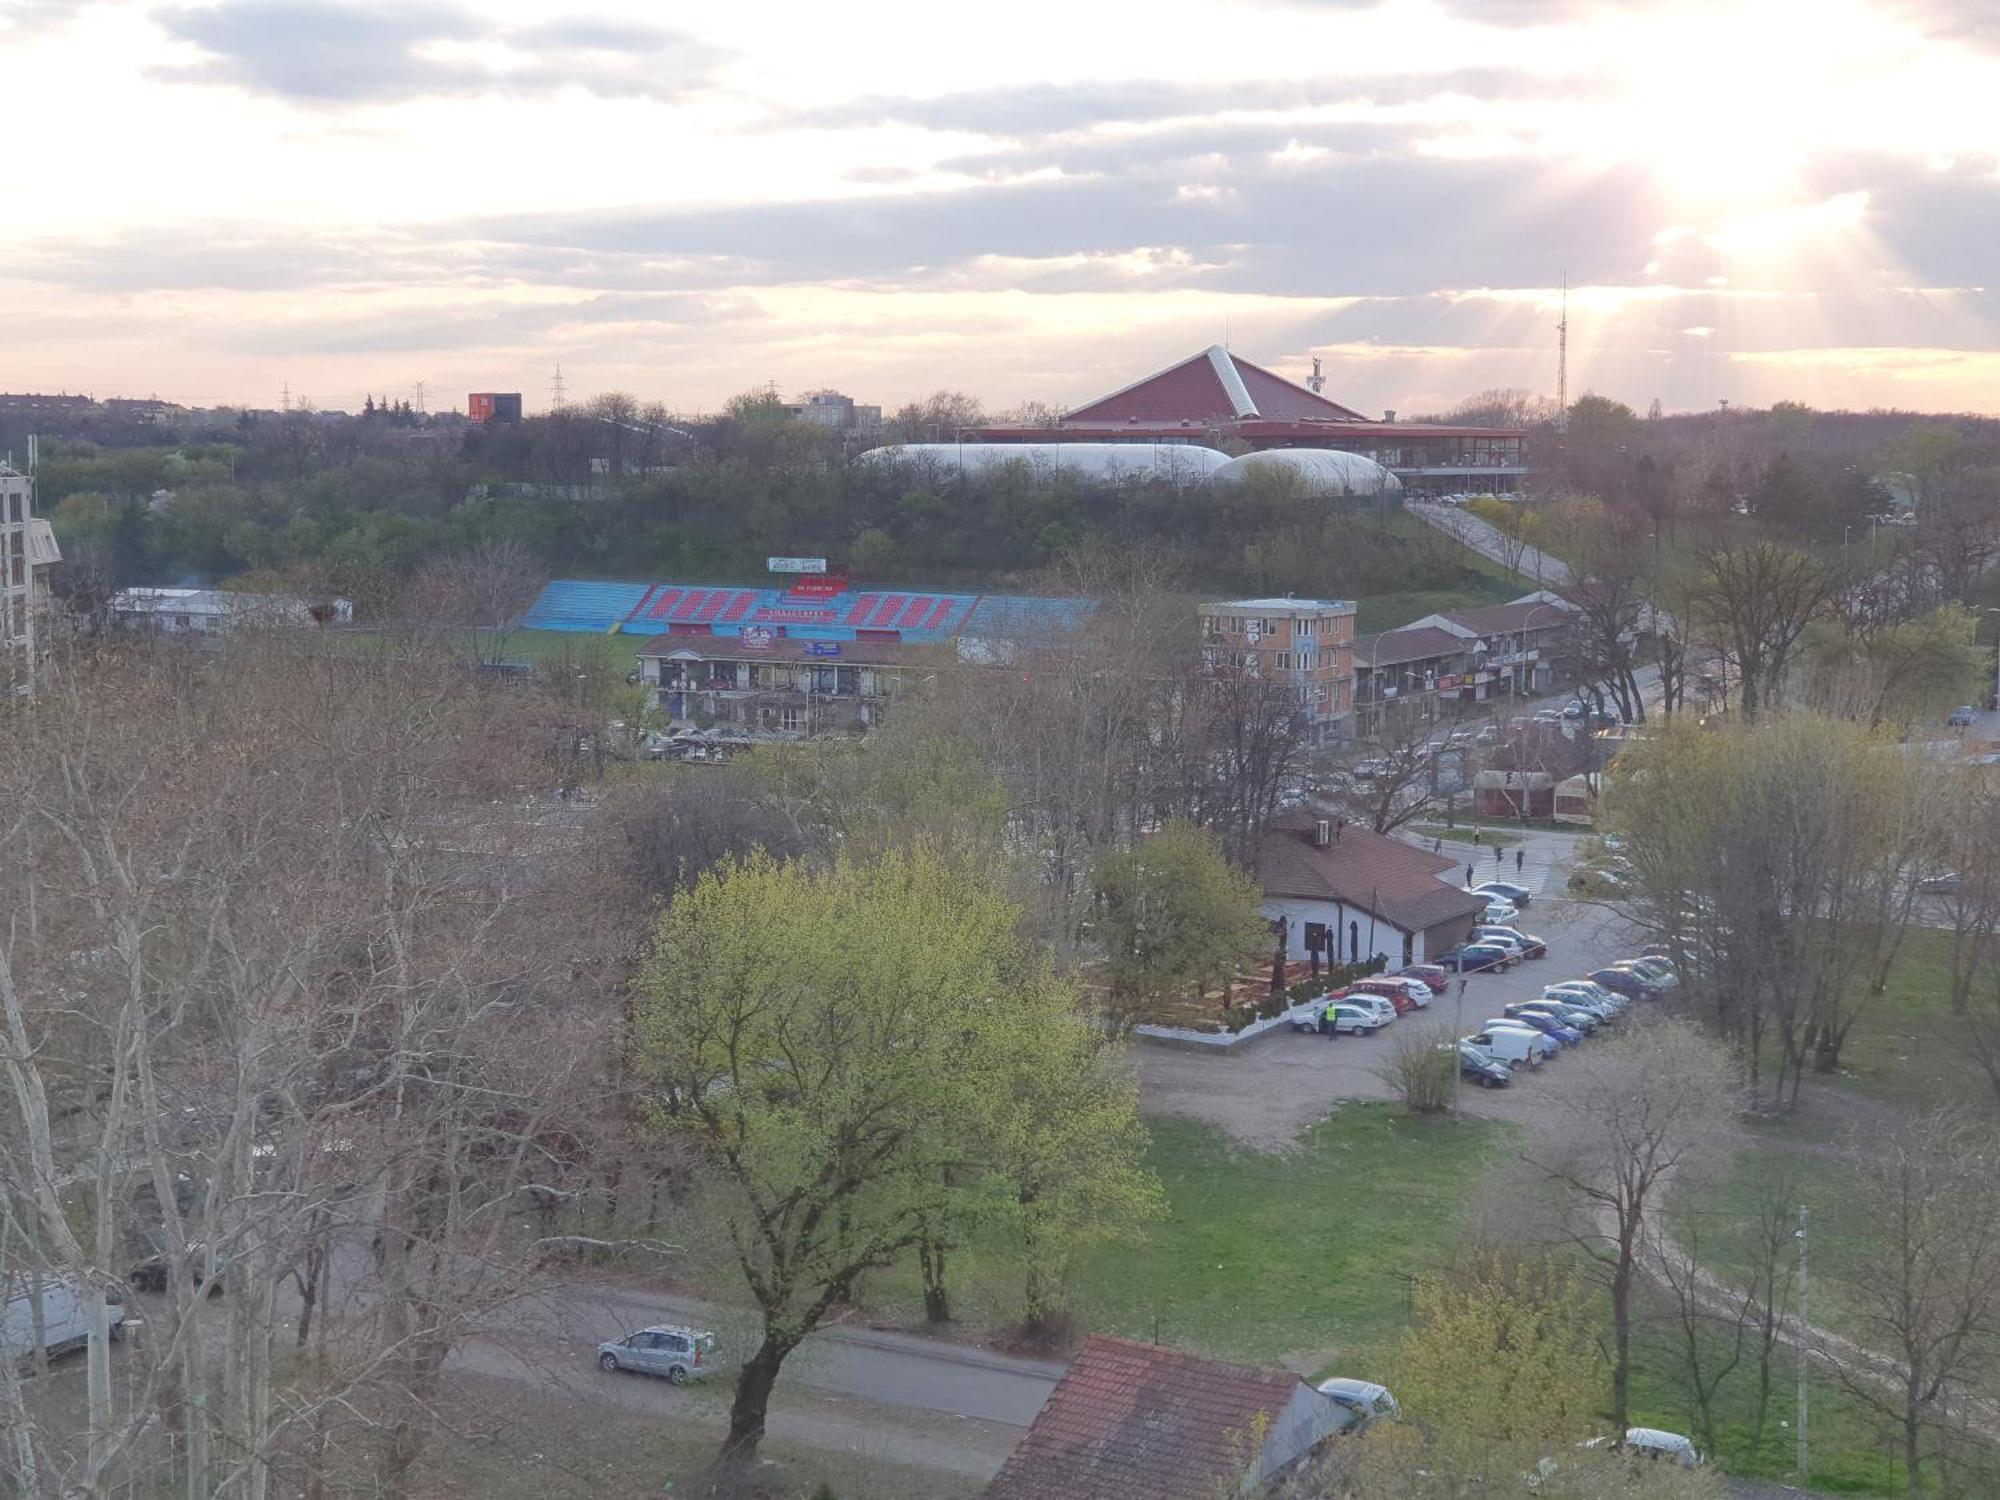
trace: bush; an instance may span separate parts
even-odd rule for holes
[[[1450,1108],[1457,1086],[1458,1055],[1455,1048],[1440,1046],[1435,1036],[1419,1033],[1398,1039],[1390,1058],[1376,1072],[1395,1089],[1412,1113],[1429,1114],[1441,1113]]]

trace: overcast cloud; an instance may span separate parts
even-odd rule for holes
[[[1570,283],[1572,382],[1674,407],[1794,397],[1822,404],[2000,406],[2000,310],[1989,282],[2000,220],[2000,25],[1984,0],[1633,0],[1176,0],[1146,13],[1024,0],[959,36],[916,0],[837,10],[792,3],[710,11],[608,0],[577,13],[524,0],[367,4],[338,0],[0,0],[0,94],[47,127],[0,253],[0,309],[12,330],[0,384],[265,402],[285,382],[334,407],[412,381],[541,392],[559,360],[572,389],[623,388],[694,411],[749,385],[836,386],[891,404],[944,384],[992,401],[1077,402],[1218,339],[1293,375],[1320,354],[1335,397],[1359,408],[1429,409],[1490,384],[1552,388],[1559,278]]]

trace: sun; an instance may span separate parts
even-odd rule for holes
[[[1733,3],[1623,8],[1606,22],[1596,92],[1577,109],[1570,144],[1588,158],[1647,166],[1670,201],[1694,211],[1737,212],[1789,200],[1800,191],[1802,170],[1817,152],[1843,145],[1880,147],[1866,122],[1885,101],[1885,77],[1924,49],[1924,39],[1858,0],[1737,0]],[[1922,130],[1906,102],[1898,107],[1899,133]]]

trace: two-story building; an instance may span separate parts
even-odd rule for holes
[[[1211,670],[1233,671],[1290,686],[1310,727],[1309,740],[1316,745],[1348,733],[1353,717],[1355,603],[1348,601],[1283,597],[1214,602],[1200,605],[1200,624],[1205,660]]]
[[[751,634],[745,636],[656,636],[637,651],[642,681],[654,691],[659,708],[671,719],[758,736],[800,736],[864,732],[877,723],[926,648],[935,660],[939,648],[870,641],[791,640]]]
[[[1504,604],[1439,612],[1400,628],[1356,640],[1354,704],[1361,733],[1374,733],[1387,715],[1398,710],[1428,719],[1504,697],[1534,696],[1551,692],[1568,675],[1567,642],[1575,623],[1575,608],[1553,593],[1539,591]]]

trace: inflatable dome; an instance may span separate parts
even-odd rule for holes
[[[926,464],[948,472],[979,475],[1009,464],[1025,464],[1044,476],[1060,470],[1089,479],[1110,482],[1134,479],[1163,479],[1176,484],[1199,484],[1231,463],[1222,452],[1201,446],[1159,443],[1080,442],[1076,443],[948,443],[888,445],[862,452],[858,462],[873,464]]]
[[[1219,487],[1241,485],[1253,471],[1288,473],[1296,477],[1308,494],[1318,497],[1371,496],[1401,493],[1402,483],[1391,471],[1362,454],[1326,449],[1272,449],[1249,454],[1226,461],[1208,476],[1209,484]]]

